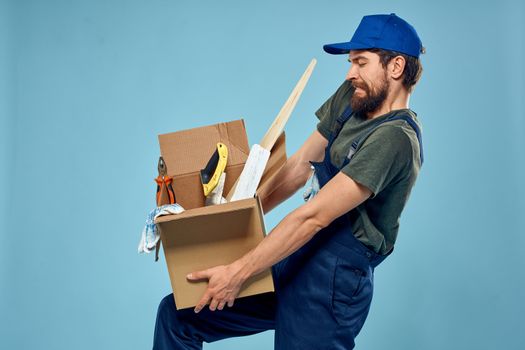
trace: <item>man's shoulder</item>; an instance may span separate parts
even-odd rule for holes
[[[340,103],[344,101],[348,105],[350,100],[349,98],[352,93],[353,93],[354,89],[353,85],[352,85],[351,81],[347,80],[345,80],[338,88],[334,94],[333,99]]]
[[[373,142],[375,141],[380,142],[387,147],[391,147],[397,150],[398,153],[415,156],[419,154],[419,140],[414,125],[420,133],[421,131],[421,125],[415,113],[409,109],[405,111],[401,111],[395,116],[405,116],[411,119],[415,123],[410,123],[404,119],[397,119],[385,122],[379,125],[376,129],[370,136],[370,141]]]
[[[329,106],[337,109],[341,108],[345,108],[349,104],[351,95],[354,90],[354,88],[351,82],[345,79],[339,86],[332,95],[328,98],[324,104],[324,106]]]
[[[415,112],[409,109],[404,109],[393,112],[384,122],[380,123],[377,127],[378,131],[381,130],[382,133],[390,134],[394,135],[399,133],[401,131],[408,137],[417,139],[416,129],[421,134],[422,126]]]
[[[334,123],[337,118],[350,103],[350,97],[354,90],[352,84],[348,81],[345,80],[329,98],[324,103],[315,113],[320,122],[317,127],[318,131],[326,138],[328,139]]]

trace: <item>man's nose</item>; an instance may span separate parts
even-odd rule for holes
[[[349,81],[353,80],[357,78],[357,70],[355,66],[353,65],[351,65],[348,71],[346,76],[346,80]]]

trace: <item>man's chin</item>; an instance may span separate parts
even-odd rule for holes
[[[351,103],[354,104],[363,104],[366,100],[367,98],[366,93],[363,93],[363,96],[359,96],[354,93],[352,97],[351,98]]]
[[[358,98],[358,97],[354,95],[351,100],[350,103],[353,111],[354,111],[357,113],[362,111],[362,110],[365,106],[365,100],[362,98]]]
[[[353,111],[355,114],[366,118],[367,114],[373,112],[378,109],[378,106],[373,106],[368,104],[368,100],[364,99],[358,99],[352,98],[351,102],[351,106]]]

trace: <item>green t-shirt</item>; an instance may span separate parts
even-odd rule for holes
[[[372,196],[349,213],[352,221],[354,234],[356,238],[379,254],[386,254],[393,248],[399,230],[399,218],[415,182],[421,166],[419,144],[416,134],[412,127],[403,119],[384,123],[361,142],[351,160],[341,171],[357,182],[365,186],[373,192]],[[346,122],[332,146],[330,154],[333,164],[340,168],[349,152],[353,141],[366,135],[381,122],[394,115],[408,115],[421,127],[414,112],[408,109],[393,111],[369,120],[355,114]],[[350,82],[345,81],[331,97],[315,112],[320,121],[317,126],[319,132],[328,140],[336,120],[349,104],[353,89]]]

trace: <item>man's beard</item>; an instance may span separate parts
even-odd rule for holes
[[[386,78],[386,74],[376,89],[372,89],[365,83],[357,83],[354,81],[351,82],[354,87],[358,87],[365,92],[365,96],[363,97],[356,96],[355,92],[352,96],[350,102],[353,111],[357,114],[366,118],[368,114],[374,112],[379,109],[385,100],[388,94],[389,86],[389,82]]]

